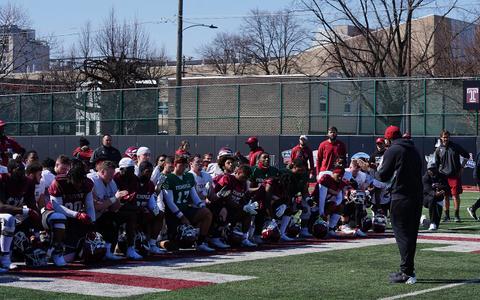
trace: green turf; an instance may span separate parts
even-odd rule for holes
[[[194,268],[190,270],[254,276],[256,279],[182,290],[132,297],[128,299],[298,299],[374,299],[417,291],[440,286],[455,282],[480,278],[478,270],[478,254],[446,252],[436,252],[419,250],[441,246],[439,245],[419,244],[416,262],[419,282],[412,286],[401,284],[393,285],[388,283],[387,277],[390,272],[397,270],[399,261],[398,251],[395,245],[385,245],[292,256]],[[461,223],[441,223],[441,232],[475,233],[480,232],[480,223],[472,220],[468,215],[465,208],[473,203],[478,193],[464,193],[462,198]],[[43,292],[31,290],[0,287],[0,299],[89,299],[101,297],[87,297],[79,295]],[[417,299],[476,299],[480,293],[480,284],[469,284],[464,286],[429,293],[413,297]],[[473,227],[461,229],[468,226]]]
[[[382,245],[362,248],[292,256],[195,268],[191,270],[255,276],[257,279],[161,293],[130,297],[136,299],[265,299],[374,299],[426,289],[447,284],[453,282],[478,278],[477,254],[445,252],[418,251],[416,263],[419,282],[412,286],[401,284],[388,284],[387,277],[390,272],[396,270],[399,258],[396,245]],[[19,298],[50,299],[54,298],[85,299],[78,295],[57,294],[9,288],[2,288],[0,295],[6,299]],[[480,295],[480,286],[472,284],[465,287],[459,287],[428,294],[420,299],[448,299]],[[419,249],[438,247],[439,245],[420,244]]]

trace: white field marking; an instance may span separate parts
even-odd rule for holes
[[[124,297],[144,294],[149,293],[163,292],[169,290],[156,288],[150,288],[112,284],[80,281],[66,279],[39,277],[17,277],[16,280],[9,282],[0,282],[0,286],[7,286],[11,287],[29,289],[52,292],[71,293],[93,296],[116,297]]]
[[[380,298],[377,300],[392,300],[416,296],[418,295],[441,290],[448,289],[460,286],[467,284],[474,283],[480,281],[477,279],[473,280],[470,280],[457,283],[449,284],[436,287],[428,289],[422,290],[417,291],[405,294],[402,294],[394,296],[384,298]]]
[[[173,279],[194,281],[215,283],[217,284],[222,283],[254,279],[257,277],[249,276],[241,276],[225,274],[180,270],[173,268],[157,266],[148,261],[147,263],[139,265],[132,265],[114,266],[106,268],[94,269],[89,269],[88,272],[95,272],[113,274],[130,275],[151,277],[158,278]]]
[[[462,242],[464,243],[453,245],[452,245],[441,247],[430,248],[422,249],[422,251],[427,251],[446,252],[452,252],[469,253],[475,251],[480,251],[480,243],[477,242],[476,244],[472,243],[468,243]]]
[[[452,230],[463,229],[476,228],[480,228],[480,223],[479,225],[463,226],[450,228],[448,229],[444,229],[440,228],[439,230]]]

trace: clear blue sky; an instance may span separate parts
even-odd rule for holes
[[[135,15],[140,22],[153,22],[160,21],[165,17],[170,18],[170,22],[157,24],[144,24],[145,28],[150,34],[151,39],[157,47],[165,46],[169,59],[174,59],[176,51],[176,26],[177,0],[82,0],[78,1],[60,0],[14,0],[9,2],[21,5],[28,13],[32,22],[32,28],[37,31],[37,36],[54,35],[66,35],[55,37],[67,48],[79,37],[73,34],[80,32],[86,21],[90,21],[93,29],[98,28],[113,6],[119,19],[133,20]],[[268,10],[276,10],[291,7],[292,0],[239,0],[235,1],[225,0],[184,0],[184,17],[186,21],[216,25],[220,29],[211,29],[200,27],[191,28],[184,32],[184,55],[198,57],[196,50],[201,45],[212,40],[216,33],[220,31],[228,31],[232,32],[238,29],[242,19],[238,16],[246,15],[252,9],[256,8]],[[8,1],[0,0],[2,4]],[[184,23],[184,27],[190,25]]]

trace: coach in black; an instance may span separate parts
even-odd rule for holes
[[[422,207],[422,195],[423,191],[421,170],[422,166],[422,160],[412,141],[401,138],[401,133],[399,128],[395,126],[389,126],[385,132],[385,138],[390,146],[385,153],[381,164],[376,175],[377,179],[383,182],[391,182],[391,221],[395,237],[401,257],[400,272],[390,274],[390,283],[403,283],[412,284],[416,282],[416,277],[414,271],[414,261],[419,223]]]

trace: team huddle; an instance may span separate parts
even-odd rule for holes
[[[211,252],[232,247],[257,247],[264,243],[286,242],[301,238],[317,238],[336,237],[339,231],[349,235],[363,237],[372,227],[377,233],[385,230],[389,201],[388,184],[372,178],[384,151],[384,141],[377,140],[379,147],[371,158],[360,155],[352,158],[349,166],[345,166],[345,145],[336,139],[336,128],[330,128],[329,139],[320,145],[316,170],[306,136],[301,136],[298,144],[292,151],[291,161],[284,171],[270,165],[270,155],[261,148],[256,137],[251,137],[246,141],[252,151],[245,157],[225,146],[219,150],[216,162],[212,162],[212,154],[190,155],[188,142],[184,141],[174,156],[160,155],[154,165],[150,162],[151,152],[147,147],[130,147],[122,154],[111,145],[111,135],[103,136],[102,146],[93,151],[84,137],[71,158],[61,154],[55,161],[48,159],[40,163],[36,151],[30,151],[22,156],[14,154],[6,157],[0,178],[1,271],[17,268],[13,261],[24,261],[29,266],[45,266],[50,260],[58,267],[76,260],[91,263],[101,260],[140,259],[147,255],[161,255],[169,251],[195,247],[198,251]]]

